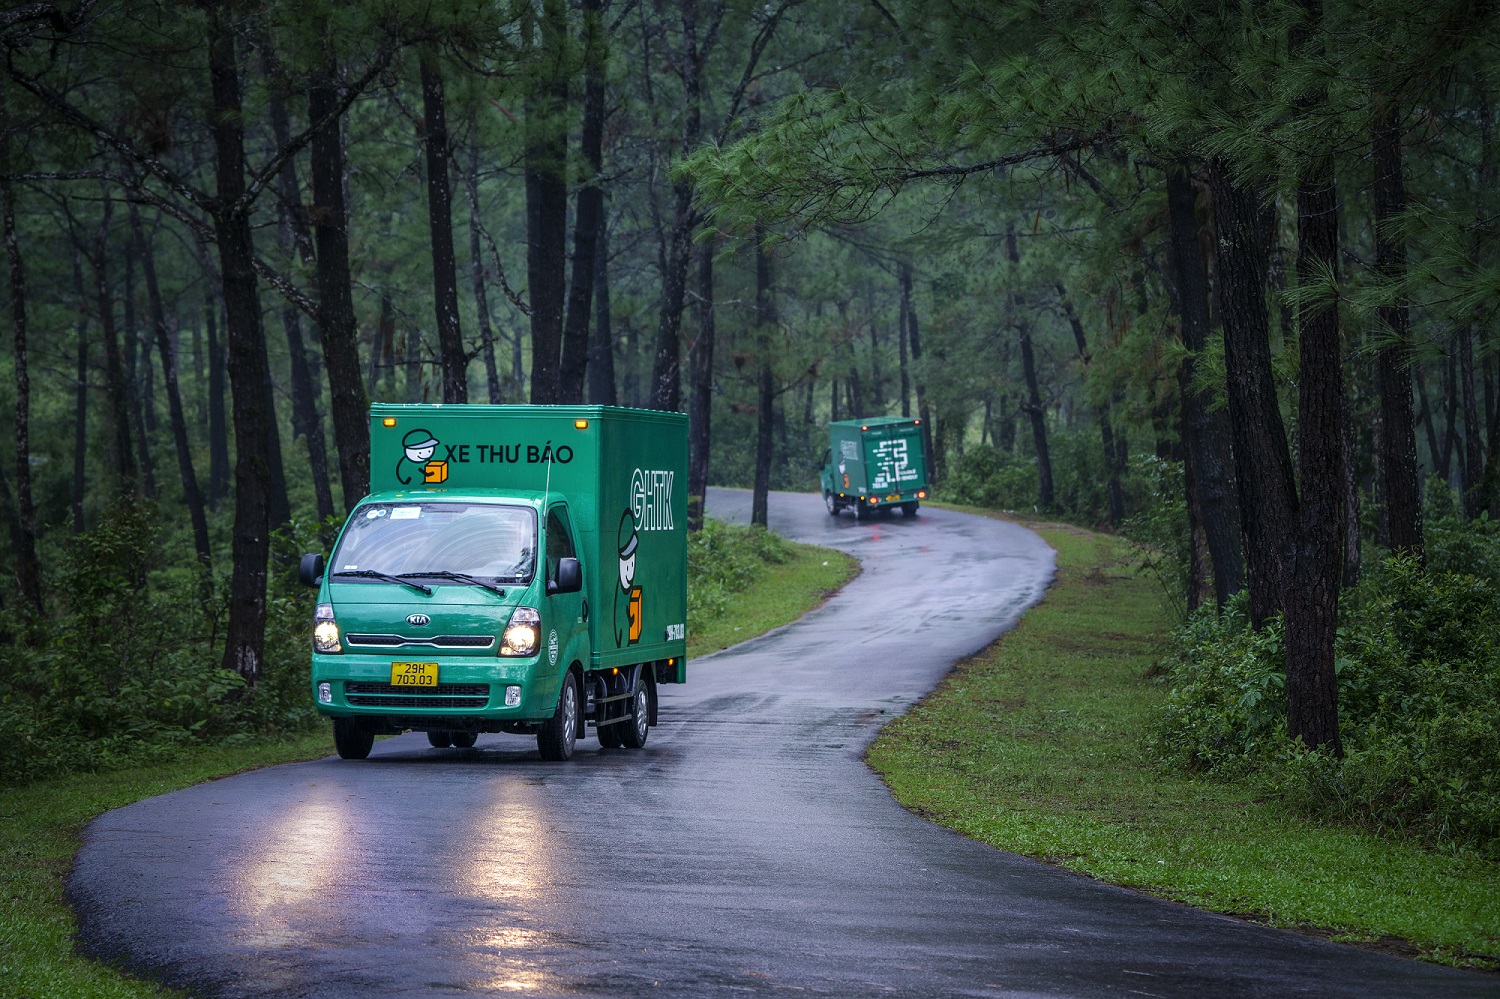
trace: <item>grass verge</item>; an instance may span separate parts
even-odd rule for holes
[[[177,999],[186,993],[127,975],[73,953],[74,916],[64,899],[65,880],[84,825],[103,812],[146,798],[249,769],[329,755],[334,751],[330,732],[322,725],[314,732],[278,740],[190,749],[163,763],[103,773],[80,775],[0,790],[0,978],[0,995],[8,999]],[[767,571],[756,573],[722,613],[689,639],[689,656],[707,654],[795,620],[857,574],[857,562],[839,553],[789,542],[790,556]]]
[[[746,589],[739,591],[720,613],[689,631],[687,644],[690,672],[692,658],[718,651],[791,622],[820,604],[859,573],[859,562],[842,552],[800,543],[782,542],[789,553],[785,560],[768,567]]]
[[[1431,852],[1407,843],[1293,816],[1262,788],[1163,771],[1142,739],[1166,691],[1150,677],[1169,626],[1154,582],[1136,573],[1124,541],[1072,527],[1030,523],[1058,553],[1058,575],[1044,600],[999,642],[957,666],[933,695],[886,728],[867,756],[903,806],[988,844],[1191,905],[1367,947],[1480,970],[1500,969],[1500,866],[1464,852]]]

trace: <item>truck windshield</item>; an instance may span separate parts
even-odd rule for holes
[[[443,582],[444,575],[462,585],[464,575],[488,582],[528,584],[534,574],[537,537],[536,511],[528,507],[453,502],[369,503],[356,510],[331,561],[332,574],[360,574],[349,578],[377,578],[367,572],[397,576],[416,573],[424,574],[424,581]]]

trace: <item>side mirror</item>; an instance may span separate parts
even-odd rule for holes
[[[582,579],[581,566],[577,558],[564,557],[559,559],[556,579],[549,582],[547,589],[549,594],[579,592],[582,588]]]
[[[318,552],[303,555],[299,567],[299,578],[304,585],[315,588],[320,585],[324,574],[325,563],[324,556]]]

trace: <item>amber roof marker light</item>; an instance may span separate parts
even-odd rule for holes
[[[397,421],[395,417],[384,417],[382,420],[382,425],[387,428],[395,427],[397,425]]]
[[[574,420],[574,425],[576,429],[585,430],[589,427],[589,420],[580,418]]]

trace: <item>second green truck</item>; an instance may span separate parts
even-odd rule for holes
[[[862,420],[836,421],[829,424],[830,448],[825,452],[820,473],[821,489],[829,513],[835,515],[847,507],[852,508],[857,518],[863,519],[877,512],[887,512],[898,507],[908,516],[916,514],[921,501],[927,498],[929,485],[921,420],[908,417],[874,417]]]

